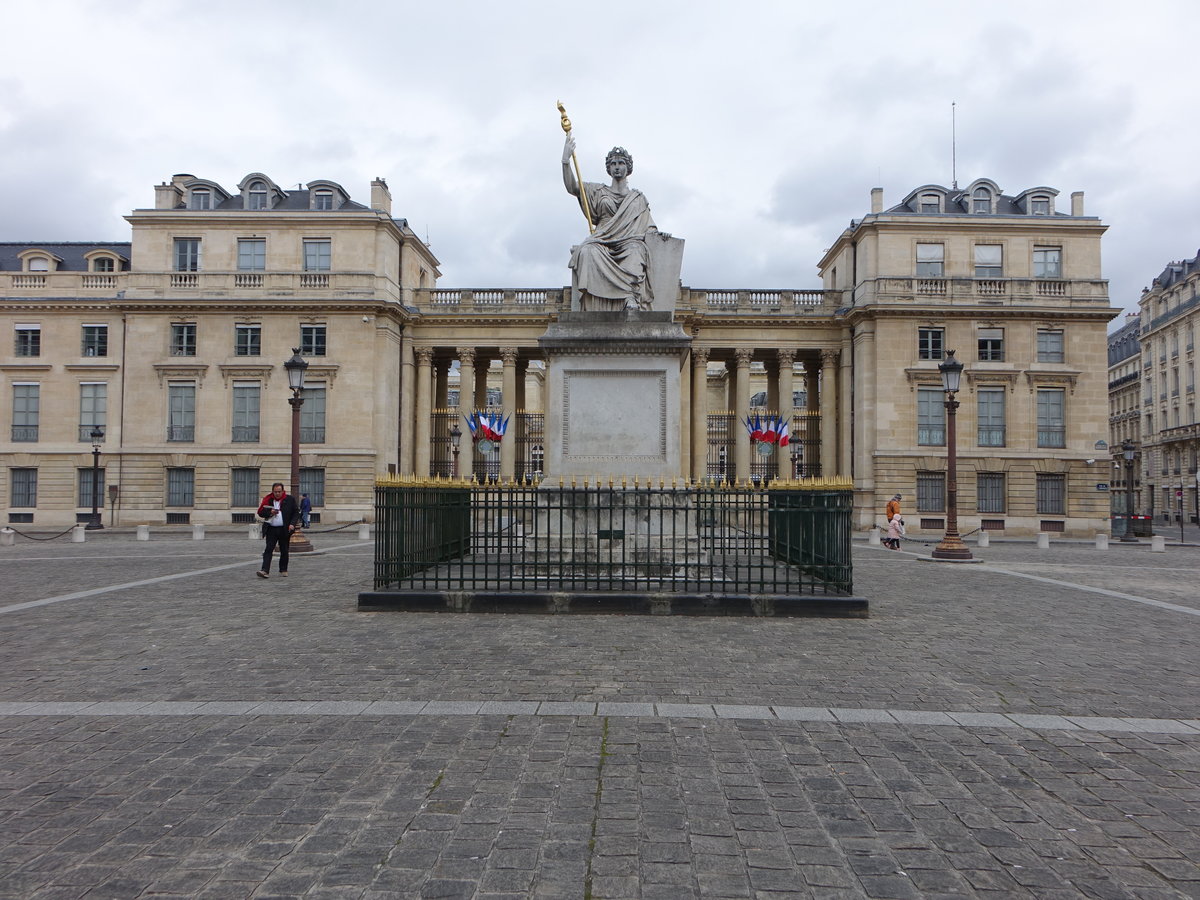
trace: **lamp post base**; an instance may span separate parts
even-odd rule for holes
[[[85,524],[85,531],[92,530],[101,530],[105,527],[98,518],[93,519]]]
[[[931,553],[931,557],[936,560],[950,560],[957,561],[974,559],[970,550],[957,534],[947,534]]]
[[[290,553],[304,553],[313,552],[314,548],[307,536],[303,535],[299,530],[292,532],[290,537],[288,547]]]

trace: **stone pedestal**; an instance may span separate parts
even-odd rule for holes
[[[556,486],[561,476],[568,484],[571,478],[672,478],[680,475],[680,365],[691,340],[669,312],[628,310],[617,312],[565,312],[538,340],[546,358],[545,482]]]

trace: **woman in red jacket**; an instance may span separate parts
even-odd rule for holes
[[[269,578],[269,574],[272,555],[277,544],[279,548],[279,574],[286,578],[288,574],[289,550],[290,537],[301,520],[297,503],[293,498],[285,493],[283,484],[278,482],[272,485],[272,492],[264,497],[257,514],[264,519],[264,535],[266,542],[261,569],[256,574],[261,578]]]

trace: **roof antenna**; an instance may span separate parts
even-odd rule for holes
[[[952,189],[957,191],[956,162],[956,102],[952,100]]]

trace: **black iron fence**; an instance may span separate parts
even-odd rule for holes
[[[393,479],[376,486],[375,591],[360,596],[360,606],[391,605],[380,598],[427,600],[431,607],[477,608],[481,598],[570,604],[574,598],[620,595],[654,606],[682,597],[712,605],[728,600],[782,604],[807,597],[850,597],[853,588],[850,549],[852,492],[842,480],[774,481],[769,488],[666,484],[506,485]]]

